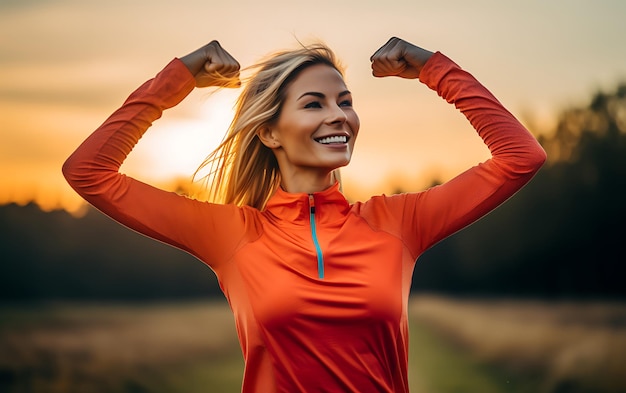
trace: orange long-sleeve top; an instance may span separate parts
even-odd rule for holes
[[[67,160],[63,169],[69,184],[93,206],[130,228],[193,254],[213,269],[233,312],[245,363],[242,392],[407,392],[408,333],[407,304],[415,260],[429,247],[487,214],[527,183],[545,161],[545,152],[534,138],[477,80],[438,51],[426,64],[419,75],[421,81],[459,109],[466,116],[490,150],[492,157],[439,186],[415,193],[376,197],[350,205],[337,186],[315,194],[291,194],[278,189],[263,211],[246,206],[222,205],[194,200],[156,188],[119,173],[120,166],[145,131],[168,108],[175,106],[195,87],[194,78],[178,58],[138,89]]]

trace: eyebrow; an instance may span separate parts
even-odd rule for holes
[[[307,92],[303,94],[295,101],[301,100],[303,97],[310,96],[317,97],[323,99],[326,97],[324,93],[318,92]],[[340,92],[338,95],[339,98],[352,93],[348,90],[347,90]]]

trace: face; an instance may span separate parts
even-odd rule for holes
[[[278,120],[270,129],[272,144],[268,146],[274,150],[282,175],[309,172],[327,173],[348,164],[351,158],[360,123],[357,115],[352,106],[352,97],[340,73],[332,67],[322,64],[316,64],[304,69],[290,84],[286,90],[286,95]]]

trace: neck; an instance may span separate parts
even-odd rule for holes
[[[289,176],[281,173],[281,188],[288,193],[305,193],[310,194],[323,191],[332,186],[337,180],[331,172],[315,176],[311,174],[304,175],[300,174],[297,176],[293,175]]]

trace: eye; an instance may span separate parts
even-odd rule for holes
[[[352,107],[352,101],[350,100],[345,100],[341,102],[340,102],[339,106],[344,107]]]
[[[321,104],[317,101],[313,101],[309,103],[308,103],[303,107],[307,109],[310,108],[321,108]]]

